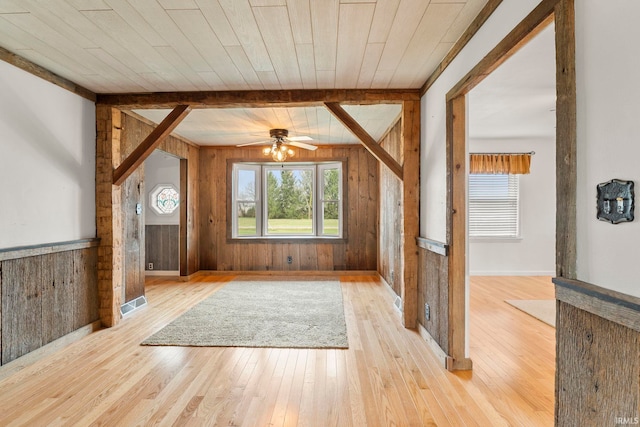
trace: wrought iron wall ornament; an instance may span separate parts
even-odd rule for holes
[[[634,220],[634,181],[612,180],[597,185],[597,219],[615,224],[622,222],[629,222]]]

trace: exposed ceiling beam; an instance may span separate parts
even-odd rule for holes
[[[173,108],[177,105],[188,105],[193,108],[248,108],[271,107],[311,106],[319,106],[326,102],[339,102],[343,104],[370,104],[399,103],[403,101],[420,100],[419,89],[400,89],[396,90],[380,89],[369,89],[365,90],[355,89],[327,89],[321,90],[224,91],[182,92],[123,94],[97,94],[97,104],[107,105],[121,109],[152,109]]]
[[[349,130],[359,139],[364,146],[373,156],[384,164],[401,180],[403,179],[403,167],[388,153],[380,146],[374,138],[369,135],[367,131],[358,124],[356,120],[352,117],[343,109],[339,103],[335,102],[326,102],[325,105],[330,112]]]
[[[114,185],[119,185],[127,179],[137,168],[155,149],[163,140],[167,136],[171,133],[191,110],[188,105],[178,105],[149,135],[115,170],[113,174],[113,181]]]

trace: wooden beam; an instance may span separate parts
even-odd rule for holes
[[[343,109],[339,103],[335,102],[325,102],[326,108],[349,130],[358,138],[366,149],[377,159],[387,166],[399,179],[403,180],[403,167],[390,155],[369,135],[367,131],[363,128]]]
[[[162,141],[167,136],[171,133],[191,110],[190,106],[184,105],[178,105],[150,134],[117,168],[113,174],[113,185],[121,185],[126,179],[155,149]]]
[[[556,187],[557,201],[562,200],[562,209],[558,209],[556,215],[556,275],[562,278],[577,279],[577,210],[576,206],[577,188],[577,133],[575,47],[575,12],[573,0],[562,0],[557,5],[555,11],[556,33],[556,124]]]
[[[366,90],[358,89],[322,89],[318,90],[293,90],[213,91],[123,94],[97,94],[97,104],[111,106],[121,109],[146,109],[173,108],[178,105],[188,105],[193,108],[244,108],[300,106],[322,106],[324,102],[339,102],[343,104],[374,104],[397,103],[404,101],[420,99],[419,89],[370,89]]]
[[[419,234],[419,224],[420,152],[420,101],[407,101],[403,103],[401,120],[402,132],[403,161],[402,200],[402,240],[403,276],[401,294],[403,305],[402,319],[404,327],[413,328],[417,327],[418,312],[418,248],[416,238]]]
[[[77,84],[54,73],[38,65],[27,59],[0,47],[0,59],[23,70],[71,92],[88,100],[95,102],[97,97],[95,93]]]

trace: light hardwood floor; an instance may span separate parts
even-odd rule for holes
[[[501,301],[512,298],[554,298],[550,279],[506,278],[472,278],[470,348],[474,372],[453,373],[445,371],[417,333],[402,328],[390,290],[373,276],[341,276],[350,346],[348,350],[146,347],[138,343],[201,300],[216,291],[235,276],[201,276],[189,283],[152,279],[147,284],[148,306],[129,316],[114,328],[98,331],[43,358],[0,381],[0,425],[82,425],[129,426],[144,425],[298,426],[448,426],[553,425],[554,329]]]

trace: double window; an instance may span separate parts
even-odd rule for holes
[[[519,175],[513,174],[469,174],[469,185],[469,237],[491,238],[516,238],[520,236],[519,223]]]
[[[342,162],[321,162],[319,163],[289,163],[285,164],[265,163],[234,163],[232,170],[232,238],[281,237],[308,237],[339,238],[343,235],[342,178]]]

